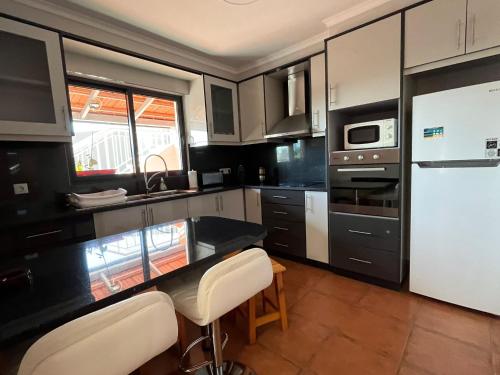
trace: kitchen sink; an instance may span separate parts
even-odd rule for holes
[[[129,196],[127,197],[127,201],[131,202],[132,201],[146,200],[151,199],[165,197],[169,196],[180,195],[189,194],[195,192],[192,190],[188,190],[176,189],[174,190],[169,190],[157,192],[146,194],[140,194]]]

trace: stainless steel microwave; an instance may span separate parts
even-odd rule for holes
[[[374,121],[345,125],[344,128],[344,146],[345,150],[367,149],[374,148],[397,147],[397,120],[393,118]]]

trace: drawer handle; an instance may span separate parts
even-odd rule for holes
[[[278,246],[288,248],[289,246],[290,245],[275,242],[274,244]]]
[[[290,230],[287,228],[275,226],[275,227],[272,228],[276,229],[286,231]]]
[[[62,229],[58,229],[60,230],[56,230],[42,233],[31,235],[25,237],[26,239],[30,239],[45,236],[55,234],[62,232]]]
[[[372,235],[372,233],[368,232],[354,230],[348,229],[349,232],[352,233],[364,235]]]
[[[350,257],[347,259],[361,263],[368,264],[372,264],[372,262],[370,261],[360,259],[351,257]]]
[[[288,199],[289,197],[277,195],[273,195],[272,197],[274,198],[281,199]]]
[[[274,214],[287,215],[289,214],[287,212],[279,211],[273,211]]]

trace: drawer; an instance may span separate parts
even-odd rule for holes
[[[330,232],[332,236],[333,245],[346,248],[355,247],[369,247],[392,252],[400,254],[400,221],[383,218],[357,216],[353,215],[333,214],[330,221]]]
[[[261,193],[261,199],[263,204],[269,203],[274,204],[294,205],[299,206],[304,206],[304,191],[285,190],[263,189]]]
[[[334,246],[332,253],[332,263],[335,267],[365,275],[393,282],[400,283],[400,256],[393,253],[366,247],[351,247],[347,248],[339,246]]]
[[[273,251],[291,255],[305,258],[306,254],[306,241],[305,237],[296,236],[285,233],[281,231],[276,230],[270,232],[264,240],[264,248],[269,251]]]
[[[285,221],[305,223],[305,209],[303,206],[299,206],[279,204],[262,204],[262,212],[263,220],[266,219],[284,220]]]
[[[265,217],[263,220],[263,224],[267,229],[268,235],[276,233],[285,236],[304,239],[306,235],[305,228],[305,223],[295,222]]]

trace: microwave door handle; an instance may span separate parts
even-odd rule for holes
[[[337,169],[337,171],[342,173],[349,172],[381,172],[386,171],[386,168],[382,167],[376,167],[372,168],[341,168]]]

